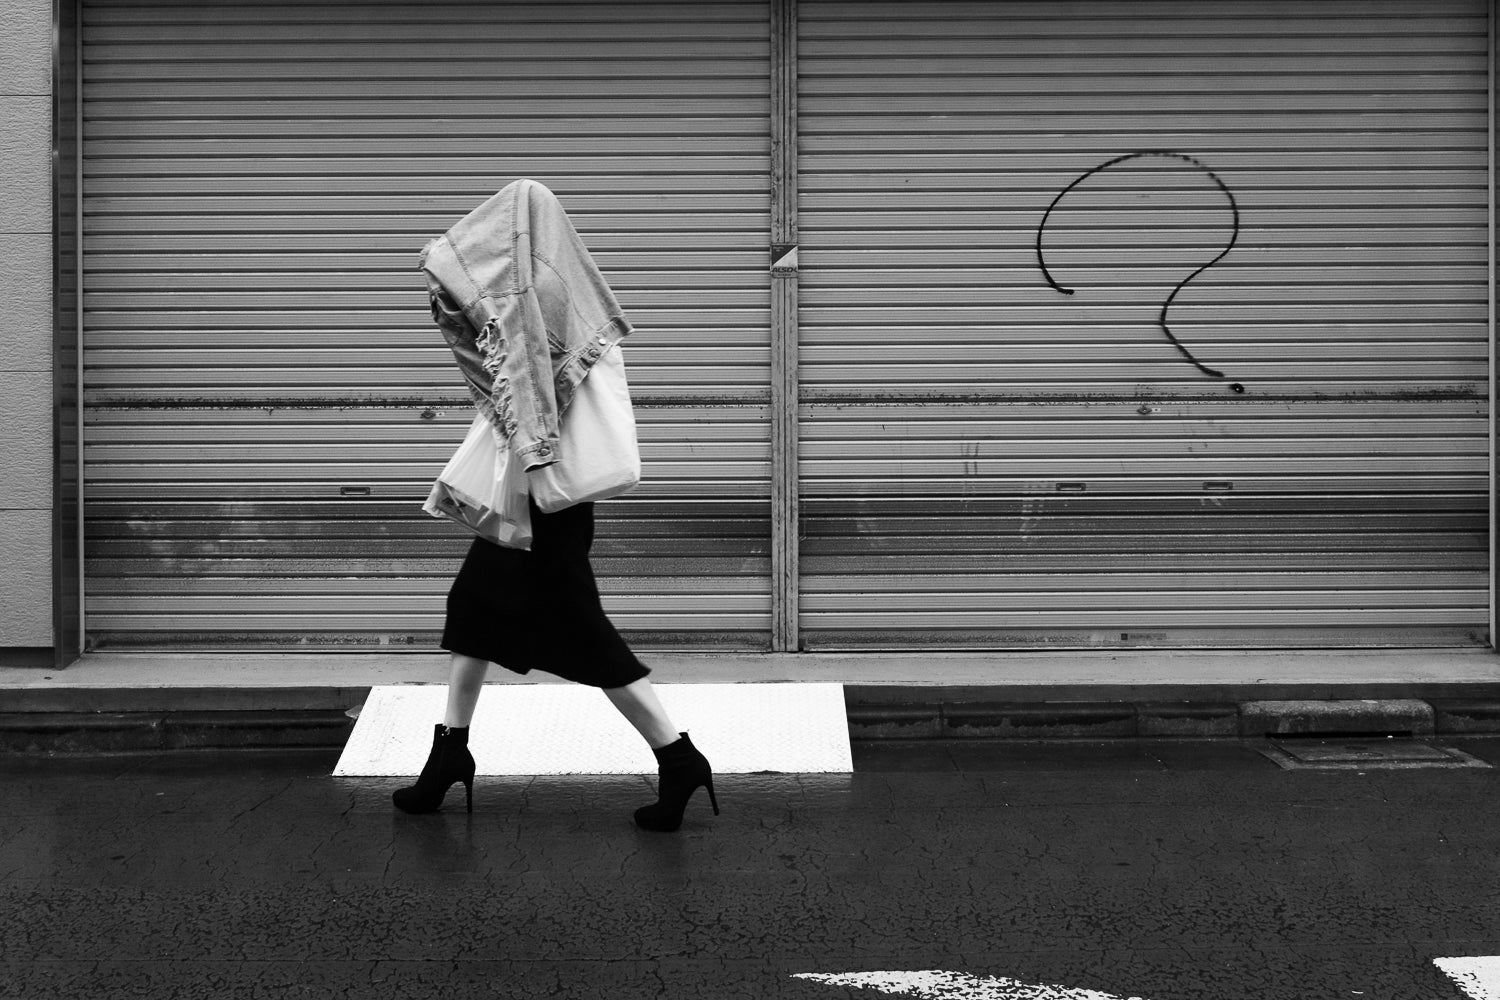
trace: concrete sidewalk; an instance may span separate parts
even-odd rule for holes
[[[1465,734],[1500,732],[1500,655],[1481,649],[1373,649],[1286,651],[1227,650],[994,653],[904,653],[776,654],[644,653],[656,681],[664,683],[759,683],[834,682],[844,684],[852,734],[857,739],[984,737],[1056,738],[1231,737],[1322,732]],[[66,669],[0,668],[0,750],[149,749],[182,746],[340,746],[371,686],[446,682],[447,656],[441,653],[345,653],[331,652],[282,654],[92,653]],[[548,674],[518,676],[496,667],[489,680],[497,684],[554,682]]]

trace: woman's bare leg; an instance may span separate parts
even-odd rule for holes
[[[469,728],[489,666],[487,661],[452,653],[446,708],[443,724],[451,728]]]
[[[648,678],[643,678],[625,686],[603,689],[606,696],[642,736],[654,751],[677,741],[680,734],[663,708]]]

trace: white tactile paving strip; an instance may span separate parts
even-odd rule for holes
[[[716,774],[771,772],[798,773],[843,773],[853,771],[842,685],[817,683],[741,684],[661,684],[653,685],[673,722],[708,757]],[[480,775],[655,774],[656,762],[648,746],[599,690],[572,684],[497,684],[483,688],[468,741]],[[446,685],[373,686],[334,772],[334,776],[414,776],[420,771],[431,747],[434,723],[441,722],[446,702]]]

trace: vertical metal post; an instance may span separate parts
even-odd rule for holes
[[[52,160],[53,240],[52,310],[53,314],[53,444],[52,617],[53,667],[64,668],[80,655],[84,646],[82,550],[83,524],[82,489],[82,171],[81,0],[53,0]]]
[[[1496,0],[1490,0],[1488,7],[1488,71],[1487,160],[1488,164],[1487,233],[1487,305],[1489,350],[1488,387],[1490,412],[1489,487],[1489,644],[1492,649],[1500,649],[1500,637],[1497,633],[1500,603],[1500,570],[1496,564],[1500,545],[1497,541],[1497,529],[1500,525],[1497,515],[1497,470],[1500,466],[1496,451],[1500,446],[1500,415],[1497,411],[1497,348],[1497,250],[1497,163],[1497,90],[1500,86],[1500,51],[1497,47],[1499,5]]]
[[[797,203],[797,0],[771,0],[771,78],[770,83],[771,167],[771,520],[772,542],[771,643],[773,651],[796,651],[799,647],[798,622],[799,570],[798,448]]]
[[[84,342],[85,308],[84,149],[83,0],[75,0],[74,17],[75,38],[73,46],[74,64],[75,130],[74,152],[75,160],[74,208],[75,214],[75,365],[73,383],[75,398],[75,422],[76,524],[77,592],[77,647],[80,654],[87,649],[87,624],[85,552],[85,415],[84,398],[85,346]]]

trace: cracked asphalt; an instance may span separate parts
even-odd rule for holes
[[[403,816],[389,805],[396,779],[333,779],[337,751],[182,751],[145,755],[0,757],[0,990],[4,998],[517,997],[837,1000],[890,994],[796,978],[793,974],[935,969],[1158,1000],[1462,999],[1463,993],[1431,964],[1436,957],[1500,954],[1500,770],[1281,771],[1249,743],[1212,741],[1040,743],[971,741],[857,745],[853,775],[724,775],[715,780],[724,814],[714,818],[700,792],[678,835],[637,832],[630,812],[652,797],[649,783],[635,776],[479,779],[472,817],[458,794],[438,816]],[[1500,764],[1500,740],[1442,741]]]

